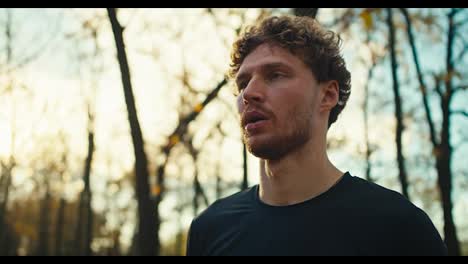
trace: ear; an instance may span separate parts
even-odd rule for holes
[[[339,100],[339,85],[337,81],[336,80],[332,80],[323,83],[321,89],[320,111],[326,111],[330,112],[332,108],[336,106]]]

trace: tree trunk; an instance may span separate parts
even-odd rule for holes
[[[206,206],[210,205],[207,197],[202,187],[198,177],[199,173],[199,169],[197,167],[197,162],[199,151],[194,148],[193,143],[193,137],[188,140],[184,142],[188,149],[193,159],[194,165],[195,165],[194,180],[193,184],[194,192],[193,207],[194,211],[194,215],[198,215],[199,203],[199,199],[202,198]]]
[[[37,251],[37,255],[42,256],[47,256],[49,252],[49,229],[50,199],[51,201],[50,188],[48,180],[47,178],[45,185],[46,190],[44,199],[41,201],[40,212],[39,229],[38,227],[39,232],[38,237],[39,238],[38,243],[39,243]],[[49,175],[45,175],[46,178]]]
[[[440,188],[444,215],[444,227],[445,241],[447,245],[449,255],[458,256],[461,254],[459,242],[452,213],[453,205],[451,197],[452,187],[451,178],[452,180],[452,173],[450,168],[452,155],[452,149],[449,143],[450,134],[449,131],[450,126],[449,115],[444,108],[442,130],[442,140],[437,152],[436,164],[438,175],[438,183]],[[448,102],[444,100],[443,104],[445,109],[448,107]]]
[[[389,38],[391,62],[391,67],[393,82],[393,86],[395,106],[395,116],[397,124],[396,127],[396,138],[397,156],[397,160],[399,171],[399,179],[401,183],[402,187],[402,192],[404,196],[410,199],[408,192],[408,184],[407,175],[403,153],[402,148],[402,137],[404,128],[403,123],[402,104],[400,94],[400,90],[397,71],[398,66],[396,58],[395,43],[395,31],[393,23],[392,12],[392,8],[387,8],[388,18],[387,16],[387,21],[389,29]]]
[[[92,250],[93,230],[93,212],[91,203],[92,201],[92,195],[91,191],[87,191],[88,195],[86,201],[86,213],[87,217],[86,226],[85,250],[85,256],[92,256]]]
[[[452,149],[450,142],[450,106],[453,93],[452,76],[454,71],[453,58],[453,49],[455,33],[455,28],[453,20],[455,13],[453,8],[448,17],[448,30],[447,53],[446,61],[447,75],[445,79],[445,86],[446,90],[441,99],[442,116],[443,116],[441,135],[441,140],[438,155],[436,159],[436,164],[439,177],[438,178],[438,183],[440,187],[443,205],[444,217],[444,225],[445,241],[447,245],[449,255],[458,256],[461,254],[459,242],[457,236],[456,228],[452,214],[453,204],[451,197],[452,189],[452,173],[451,169]]]
[[[133,94],[129,69],[123,36],[123,29],[117,18],[116,10],[113,8],[107,8],[108,14],[111,24],[115,40],[118,60],[119,62],[124,92],[127,107],[132,139],[134,148],[135,162],[136,190],[138,205],[139,222],[138,223],[138,254],[148,256],[159,255],[160,249],[160,242],[158,232],[160,224],[160,220],[158,210],[154,205],[150,198],[149,177],[147,157],[144,150],[144,145],[142,132],[139,123]]]
[[[247,160],[248,156],[247,155],[247,151],[246,146],[247,145],[243,144],[243,182],[242,180],[241,190],[244,190],[248,188],[248,169],[247,164],[248,166]]]
[[[82,251],[83,245],[83,238],[82,240],[83,234],[83,226],[85,225],[84,220],[84,203],[85,197],[84,192],[83,190],[80,196],[80,200],[78,206],[78,212],[77,219],[75,227],[75,233],[74,250],[73,255],[82,256],[83,254],[83,249]]]
[[[65,216],[65,208],[66,204],[65,199],[61,197],[59,202],[59,206],[57,214],[57,219],[55,235],[56,240],[55,241],[55,255],[60,257],[63,253],[63,239],[64,241],[63,231]]]
[[[199,207],[199,200],[198,202],[199,196],[199,192],[198,183],[199,185],[198,178],[198,171],[196,168],[195,171],[193,186],[194,190],[193,207],[193,212],[195,217],[198,213]]]
[[[365,178],[369,181],[373,181],[372,177],[371,176],[371,170],[372,168],[370,159],[372,152],[370,143],[369,139],[368,112],[369,105],[368,107],[369,95],[369,82],[372,77],[373,73],[374,66],[373,64],[369,70],[367,83],[365,86],[365,92],[363,105],[364,129],[364,133],[366,148],[365,156],[366,160]]]
[[[220,199],[222,194],[221,182],[222,182],[219,168],[217,171],[216,180],[215,194],[216,200]]]
[[[6,250],[4,253],[2,248],[6,249],[6,245],[8,242],[8,232],[9,232],[7,223],[6,218],[7,220],[7,212],[9,196],[11,181],[12,165],[4,166],[2,167],[6,171],[2,171],[2,182],[0,186],[2,189],[3,194],[1,194],[3,198],[0,205],[0,244],[1,248],[0,250],[0,254],[6,254]]]
[[[77,225],[75,242],[76,244],[75,248],[77,251],[76,255],[83,255],[88,256],[92,255],[91,245],[92,241],[92,234],[93,220],[92,216],[93,216],[91,204],[92,200],[92,194],[90,186],[90,177],[95,147],[93,125],[93,117],[90,111],[90,109],[88,106],[88,149],[87,156],[85,162],[85,166],[83,178],[84,184],[84,188],[81,194],[80,199]]]
[[[1,167],[0,182],[0,196],[1,200],[0,207],[0,254],[3,255],[3,251],[5,251],[5,256],[7,252],[8,234],[9,232],[7,225],[6,219],[9,194],[11,182],[12,171],[14,167],[14,157],[13,150],[15,137],[14,136],[14,128],[12,125],[10,136],[10,140],[12,148],[10,156],[10,159],[6,165],[1,160],[0,163]],[[12,36],[11,32],[12,26],[12,13],[11,15],[12,10],[6,9],[5,33],[6,45],[6,61],[7,67],[12,61]],[[12,114],[14,107],[12,101]]]
[[[90,127],[88,131],[88,152],[87,157],[85,163],[84,184],[84,188],[83,195],[84,200],[80,201],[85,205],[83,207],[85,211],[86,218],[84,244],[84,252],[85,256],[92,256],[91,244],[92,240],[93,216],[91,203],[92,201],[92,194],[90,186],[90,177],[95,146],[94,139],[94,135],[93,128]],[[89,121],[92,125],[93,119],[88,109]]]
[[[371,157],[373,150],[370,143],[369,134],[369,99],[370,95],[369,90],[370,82],[373,77],[374,70],[377,64],[378,58],[371,52],[371,65],[368,71],[367,83],[364,88],[364,98],[362,106],[363,108],[364,132],[364,138],[366,147],[365,156],[366,163],[365,174],[365,180],[372,182],[373,180],[371,174],[372,168]],[[367,45],[371,44],[370,43],[370,32],[367,32]]]

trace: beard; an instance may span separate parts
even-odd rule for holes
[[[257,134],[258,140],[253,141],[249,140],[249,137],[243,127],[242,129],[243,141],[250,153],[257,157],[268,160],[277,160],[307,143],[311,136],[311,110],[305,111],[298,108],[300,107],[294,107],[286,116],[288,120],[285,127],[278,133],[266,136]]]

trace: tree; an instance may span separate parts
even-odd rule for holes
[[[242,181],[241,190],[244,190],[248,188],[248,176],[247,151],[246,146],[247,145],[243,144],[243,179]]]
[[[194,109],[186,116],[181,118],[178,125],[174,130],[169,137],[168,143],[163,147],[161,153],[163,153],[165,158],[164,162],[157,166],[156,171],[156,182],[155,203],[156,210],[159,210],[159,206],[164,196],[165,188],[165,169],[168,164],[169,158],[170,153],[176,144],[180,142],[182,137],[187,133],[189,123],[196,119],[197,115],[198,116],[208,103],[212,101],[216,97],[220,90],[227,82],[226,76],[206,97],[202,103],[196,105]],[[157,214],[156,229],[158,231],[160,227],[161,221],[159,214]],[[197,179],[195,179],[193,183],[197,184]],[[194,188],[197,188],[195,189],[199,190],[199,186]]]
[[[38,44],[39,49],[21,49],[22,42],[17,39],[19,24],[14,22],[13,10],[9,9],[4,9],[5,18],[4,35],[1,39],[5,41],[3,47],[6,52],[0,56],[0,77],[0,94],[4,98],[8,98],[3,105],[10,108],[1,112],[7,114],[9,133],[6,138],[1,141],[9,143],[9,155],[5,158],[0,158],[0,254],[3,254],[2,250],[7,249],[6,244],[10,243],[9,239],[12,233],[7,230],[8,206],[9,206],[12,189],[12,180],[15,169],[19,167],[19,154],[23,148],[26,142],[22,141],[23,138],[19,139],[18,135],[23,136],[30,131],[34,131],[34,127],[26,129],[19,129],[17,123],[18,105],[18,95],[24,96],[21,100],[31,99],[31,92],[26,84],[20,79],[17,76],[22,68],[36,60],[42,53],[49,42]],[[37,35],[33,35],[34,41],[41,42],[36,39]]]
[[[371,42],[371,36],[370,32],[367,32],[367,46],[369,47],[370,55],[370,65],[368,70],[367,81],[364,88],[364,99],[362,105],[363,110],[364,130],[365,152],[365,158],[366,162],[365,169],[365,176],[366,180],[371,181],[375,181],[372,177],[372,166],[371,157],[373,152],[375,148],[374,144],[371,144],[369,136],[369,101],[371,96],[370,89],[371,81],[373,77],[376,67],[379,63],[382,57],[377,51],[372,49]]]
[[[63,154],[63,150],[58,150],[54,144],[48,145],[38,145],[36,155],[38,156],[32,157],[32,162],[30,165],[34,171],[32,176],[39,194],[35,199],[38,203],[37,207],[40,213],[36,217],[39,221],[35,221],[36,227],[35,226],[37,241],[37,245],[35,249],[32,253],[36,255],[43,256],[51,255],[53,251],[52,248],[56,242],[53,238],[57,235],[52,227],[54,224],[52,216],[53,209],[57,207],[57,201],[54,196],[54,184],[62,177],[63,167],[60,163],[62,162]],[[59,131],[58,136],[62,142],[63,140],[63,135]],[[55,135],[49,135],[42,139],[50,139]]]
[[[63,245],[64,241],[64,235],[65,217],[66,201],[64,197],[64,193],[59,193],[59,206],[57,214],[56,226],[55,235],[55,255],[60,256],[64,254],[64,249]],[[61,166],[59,166],[58,171],[60,179],[60,183],[63,187],[67,183],[66,176],[65,176],[68,163],[68,152],[69,150],[66,144],[64,133],[60,133],[60,139],[61,143],[64,147],[64,151],[62,153],[60,162]]]
[[[399,179],[401,183],[402,187],[402,191],[403,195],[409,199],[408,188],[408,182],[407,175],[402,147],[402,137],[404,130],[403,120],[402,103],[400,93],[400,88],[397,71],[398,66],[396,57],[395,44],[395,30],[393,22],[393,13],[391,8],[387,8],[387,24],[389,28],[389,37],[391,64],[391,70],[393,82],[393,87],[395,107],[396,129],[396,139],[395,139],[397,150],[397,162],[399,170]]]
[[[80,196],[80,204],[78,214],[78,219],[76,227],[76,247],[78,254],[88,256],[92,255],[91,247],[93,238],[93,214],[92,205],[91,174],[93,161],[95,152],[95,110],[96,106],[94,98],[95,98],[99,77],[103,71],[103,66],[99,62],[101,50],[98,40],[99,30],[97,24],[87,20],[83,24],[83,30],[90,36],[93,43],[93,49],[92,54],[87,55],[86,53],[78,54],[79,66],[83,64],[87,56],[90,60],[90,67],[85,66],[79,68],[90,68],[91,74],[89,87],[81,87],[85,96],[85,101],[88,124],[87,125],[87,138],[88,144],[87,155],[84,164],[83,180],[84,184],[84,188]],[[82,75],[80,79],[84,79]]]
[[[87,132],[88,140],[88,147],[87,156],[85,160],[84,172],[83,176],[84,188],[82,192],[81,191],[78,213],[78,219],[76,227],[76,241],[77,245],[76,247],[78,254],[88,256],[92,255],[91,245],[93,233],[93,214],[91,205],[92,195],[90,184],[91,170],[95,147],[94,133],[94,116],[88,101],[88,134]],[[82,234],[85,234],[84,239],[82,238]]]
[[[7,238],[6,220],[7,208],[10,191],[12,172],[16,165],[14,154],[15,140],[14,117],[11,120],[10,140],[9,141],[11,145],[10,155],[8,161],[0,160],[1,169],[0,180],[0,192],[1,196],[0,211],[0,248],[6,248]],[[6,10],[6,19],[7,17],[5,28],[7,57],[6,58],[6,65],[9,66],[12,62],[12,51],[13,47],[12,40],[12,31],[11,33],[12,24],[11,19],[12,15],[10,10]],[[13,83],[11,80],[4,89],[8,92],[11,92],[13,88]],[[14,115],[14,104],[12,104],[12,115]],[[3,253],[0,249],[0,253]]]
[[[119,23],[115,8],[108,8],[107,10],[113,33],[116,45],[124,92],[127,107],[135,158],[136,191],[138,203],[138,213],[139,217],[138,226],[138,254],[147,256],[159,255],[160,242],[157,231],[159,224],[157,217],[157,207],[155,208],[153,203],[150,198],[150,191],[148,165],[147,157],[145,153],[143,137],[138,118],[132,87],[129,69],[123,36],[124,29]]]
[[[45,187],[45,193],[43,198],[40,202],[40,213],[38,226],[37,231],[38,229],[38,235],[39,239],[38,244],[36,255],[42,256],[46,256],[50,254],[49,250],[50,236],[50,215],[51,207],[50,209],[51,202],[52,196],[51,198],[50,181],[50,174],[52,174],[52,167],[45,167],[39,172],[43,179],[43,184]]]
[[[444,216],[444,228],[445,240],[450,255],[460,255],[460,245],[457,236],[456,227],[452,216],[453,202],[451,197],[452,193],[452,171],[451,167],[453,151],[451,144],[451,119],[455,112],[451,108],[451,104],[455,94],[463,89],[463,86],[455,87],[454,82],[457,72],[455,66],[454,46],[457,30],[462,24],[455,22],[455,16],[463,10],[454,8],[447,13],[447,40],[445,64],[446,68],[445,73],[441,75],[434,75],[435,82],[434,89],[439,97],[440,103],[440,109],[442,113],[442,125],[439,133],[436,132],[432,111],[429,104],[428,93],[429,90],[424,78],[417,50],[413,31],[411,18],[408,11],[403,8],[400,10],[405,19],[408,38],[410,44],[424,106],[427,124],[429,128],[430,140],[433,147],[433,152],[436,162],[436,168],[438,176],[438,183],[442,200],[442,205]],[[466,46],[460,53],[459,57],[463,57],[466,49]],[[441,86],[444,85],[445,89]]]

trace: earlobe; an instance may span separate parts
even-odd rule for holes
[[[332,108],[336,106],[339,100],[339,86],[337,81],[335,80],[330,80],[332,81],[325,82],[322,87],[323,91],[323,95],[321,103],[321,109],[324,110],[330,111]]]

